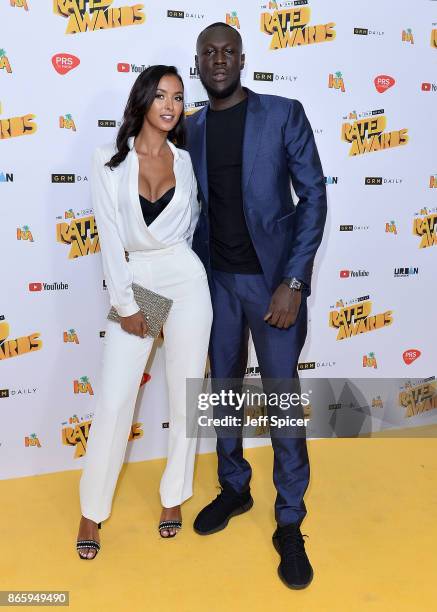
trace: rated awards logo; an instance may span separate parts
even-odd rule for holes
[[[75,414],[62,423],[62,443],[63,445],[75,447],[74,458],[80,458],[86,454],[87,442],[90,429],[92,425],[92,414],[87,414],[80,418]],[[144,435],[142,428],[142,423],[137,422],[132,424],[128,439],[128,441],[131,441],[139,439]]]
[[[261,31],[271,37],[269,49],[274,50],[320,43],[334,40],[336,36],[335,28],[335,23],[331,22],[321,25],[310,25],[311,13],[311,9],[308,5],[307,0],[295,0],[286,4],[291,4],[293,8],[277,9],[277,3],[269,3],[276,8],[272,11],[265,11],[261,13],[260,26]]]
[[[329,75],[328,84],[328,88],[333,89],[339,90],[342,92],[346,92],[343,76],[341,71],[337,71],[337,72],[333,74],[331,72]]]
[[[355,111],[350,112],[348,117],[343,117],[346,121],[342,124],[341,133],[341,140],[350,144],[349,156],[361,155],[400,146],[404,146],[409,142],[408,129],[406,128],[385,132],[387,125],[387,120],[383,109],[379,109],[357,114]]]
[[[56,241],[62,244],[69,245],[71,247],[68,254],[68,258],[72,259],[100,252],[100,243],[94,214],[84,216],[76,219],[72,210],[64,212],[65,218],[70,221],[62,221],[56,224]]]
[[[68,129],[74,131],[76,131],[76,126],[73,118],[71,114],[67,114],[64,116],[60,116],[59,119],[59,127],[62,129]]]
[[[389,310],[375,315],[371,315],[372,307],[372,302],[368,299],[364,299],[345,306],[342,300],[339,300],[336,305],[336,309],[329,311],[329,326],[338,330],[336,340],[340,340],[350,338],[365,333],[371,332],[393,324],[393,311]]]
[[[136,25],[140,25],[145,22],[144,4],[137,4],[130,6],[112,7],[113,0],[53,0],[53,12],[57,15],[67,19],[66,34],[74,34],[92,31],[103,30]]]
[[[11,74],[12,70],[10,62],[5,50],[4,49],[0,49],[0,70],[4,70],[7,73]]]
[[[29,5],[28,0],[10,0],[10,6],[13,7],[18,8],[22,8],[26,11],[29,11]]]
[[[37,131],[37,125],[33,120],[37,117],[33,114],[30,113],[25,115],[6,118],[0,118],[0,140],[4,140],[15,137],[20,137],[26,135],[31,135]],[[0,114],[1,112],[1,105],[0,107]]]
[[[4,315],[0,315],[0,360],[4,360],[10,358],[19,356],[39,350],[42,348],[42,341],[40,337],[40,332],[34,332],[30,334],[12,339],[8,339],[10,332],[10,328],[9,323],[5,321]]]
[[[436,381],[432,379],[433,380],[426,380],[414,385],[406,383],[404,388],[399,392],[399,407],[405,408],[405,416],[408,417],[416,416],[433,409],[437,409],[437,396]]]
[[[433,246],[437,246],[437,213],[433,213],[429,214],[427,209],[422,209],[419,214],[425,216],[416,216],[413,220],[413,235],[417,236],[421,238],[419,245],[419,248],[427,248]]]

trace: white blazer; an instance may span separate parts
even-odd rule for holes
[[[97,148],[93,156],[91,176],[91,192],[94,212],[98,230],[104,274],[108,289],[111,305],[115,307],[120,316],[130,316],[139,310],[134,298],[132,288],[133,274],[125,258],[125,251],[145,251],[162,249],[184,241],[191,247],[193,233],[199,217],[200,207],[197,196],[197,184],[189,153],[176,147],[173,143],[167,141],[173,155],[173,169],[176,181],[174,196],[157,218],[148,227],[144,221],[139,196],[139,159],[133,146],[134,136],[128,139],[129,152],[124,160],[114,171],[104,165],[116,151],[115,144],[105,145]]]

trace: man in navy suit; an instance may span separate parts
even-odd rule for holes
[[[277,96],[257,94],[241,86],[240,73],[244,66],[241,37],[237,30],[223,23],[214,23],[200,33],[197,43],[196,67],[209,98],[209,105],[188,119],[188,147],[197,177],[202,206],[192,245],[208,272],[214,314],[209,355],[212,379],[243,379],[247,365],[248,335],[250,329],[262,378],[284,380],[297,379],[297,363],[307,332],[307,298],[309,294],[314,257],[321,241],[326,217],[326,191],[323,173],[311,126],[299,101]],[[306,513],[303,498],[309,482],[309,465],[305,436],[275,436],[271,429],[274,463],[273,479],[277,492],[275,511],[277,527],[272,540],[281,557],[279,576],[290,588],[303,588],[311,582],[313,571],[305,551],[300,525]],[[217,435],[218,472],[222,493],[199,513],[193,526],[197,533],[207,535],[225,528],[230,518],[249,510],[253,504],[250,489],[251,467],[243,456],[242,439],[238,433],[233,437]],[[295,207],[290,188],[290,178],[299,201]]]

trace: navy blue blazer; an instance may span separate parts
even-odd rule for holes
[[[295,277],[304,282],[310,292],[311,278],[314,258],[322,239],[327,207],[324,175],[311,127],[301,103],[297,100],[271,95],[258,94],[246,88],[248,95],[248,103],[243,143],[242,180],[243,207],[248,229],[269,288],[273,292],[285,277]],[[187,145],[198,182],[201,210],[198,223],[194,234],[192,247],[201,259],[208,273],[210,273],[209,248],[208,189],[206,150],[206,107],[187,118]],[[293,201],[290,186],[290,177],[299,200],[296,206]]]

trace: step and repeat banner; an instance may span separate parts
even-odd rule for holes
[[[90,161],[94,147],[114,140],[131,86],[138,75],[150,64],[176,64],[185,82],[186,113],[190,115],[208,102],[194,65],[195,44],[198,33],[211,22],[225,21],[242,34],[246,56],[243,84],[257,92],[297,98],[303,103],[313,128],[326,177],[329,211],[324,238],[316,259],[309,309],[309,335],[298,365],[303,378],[405,378],[397,406],[391,406],[391,423],[406,426],[434,422],[437,404],[432,380],[436,370],[435,292],[437,240],[437,161],[436,157],[437,87],[437,2],[432,0],[331,1],[315,0],[288,1],[230,0],[226,2],[105,0],[0,0],[0,191],[1,227],[0,374],[0,479],[80,468],[99,388],[99,369],[109,300],[102,270],[98,232],[90,198]],[[164,372],[165,346],[157,346],[142,379],[127,454],[129,462],[165,456],[168,431],[167,397]],[[368,405],[370,413],[380,423],[386,399],[377,394]],[[259,376],[256,355],[251,344],[247,377]],[[214,440],[202,440],[200,452],[214,449]],[[348,408],[337,403],[325,410]],[[266,443],[255,438],[245,444]]]

